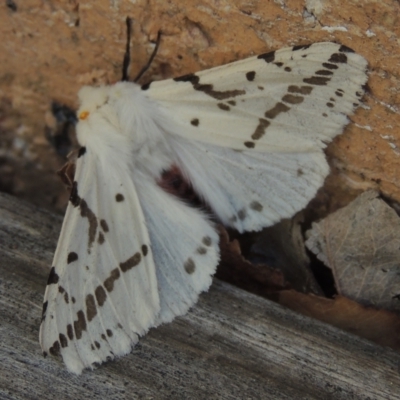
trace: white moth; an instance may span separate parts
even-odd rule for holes
[[[40,340],[44,354],[61,355],[69,371],[78,374],[84,369],[130,352],[132,347],[149,329],[185,313],[197,300],[200,292],[208,290],[219,259],[218,235],[213,224],[202,210],[194,209],[158,186],[162,172],[177,167],[223,223],[240,231],[256,231],[291,216],[304,207],[315,194],[329,171],[323,149],[349,122],[347,117],[359,105],[367,78],[365,59],[347,47],[332,43],[317,43],[310,45],[287,48],[200,72],[141,86],[127,81],[100,87],[84,87],[79,91],[80,107],[78,114],[77,136],[81,147],[77,161],[75,179],[45,294]]]

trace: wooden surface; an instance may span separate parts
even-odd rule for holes
[[[80,399],[93,398],[116,399],[332,399],[400,399],[399,354],[366,341],[314,320],[296,314],[276,304],[216,280],[209,292],[202,295],[198,304],[185,316],[150,332],[129,355],[78,377],[68,373],[60,360],[42,357],[38,337],[43,295],[51,261],[61,225],[61,218],[0,193],[0,399]]]

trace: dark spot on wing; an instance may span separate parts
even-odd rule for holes
[[[117,202],[121,202],[124,201],[124,196],[122,194],[118,193],[119,194],[116,194],[115,198]]]
[[[146,245],[142,245],[141,249],[142,251],[143,256],[147,256],[148,252],[148,246]]]
[[[288,88],[288,92],[291,93],[297,93],[301,94],[306,95],[310,94],[312,92],[313,88],[312,86],[302,86],[290,85]]]
[[[50,354],[54,355],[52,356],[56,356],[60,355],[60,343],[57,341],[55,341],[52,346],[49,350]]]
[[[60,287],[58,289],[60,294],[63,294],[64,301],[68,304],[69,302],[69,296],[68,294],[62,286],[58,286]]]
[[[223,103],[218,103],[217,106],[222,110],[226,111],[230,111],[230,107],[227,105]]]
[[[51,269],[50,273],[48,278],[47,285],[53,284],[57,284],[59,280],[59,276],[58,275],[55,271],[55,269],[54,265]]]
[[[297,171],[297,176],[299,177],[303,175],[304,175],[304,173],[302,169],[300,167]]]
[[[184,268],[187,273],[190,274],[194,273],[196,267],[195,263],[192,258],[188,258],[185,262],[184,264]]]
[[[317,75],[325,76],[329,76],[333,75],[333,72],[329,70],[325,69],[321,69],[323,70],[319,70],[314,73]]]
[[[100,245],[104,243],[105,239],[105,238],[102,232],[99,232],[98,241],[98,242]]]
[[[286,112],[290,110],[290,107],[280,102],[278,102],[273,108],[265,112],[265,114],[264,114],[266,118],[273,119],[279,115],[281,113]]]
[[[177,82],[188,82],[192,83],[192,85],[200,83],[199,82],[199,77],[192,73],[191,74],[187,74],[179,77],[174,78],[173,80]]]
[[[341,53],[333,53],[328,61],[328,62],[335,63],[347,63],[347,57],[345,54]]]
[[[81,146],[78,152],[78,158],[79,158],[85,154],[86,152],[86,147],[82,146],[82,148]]]
[[[109,228],[107,222],[103,219],[101,220],[100,221],[100,225],[102,229],[104,232],[108,232],[109,230]]]
[[[262,86],[258,86],[256,87],[260,90],[264,90],[264,87]]]
[[[198,126],[199,124],[199,119],[195,118],[196,119],[193,119],[189,122],[194,126]]]
[[[212,242],[212,239],[208,236],[206,236],[202,238],[202,243],[207,246],[211,246]]]
[[[303,79],[303,82],[308,83],[314,85],[323,86],[328,84],[326,83],[330,81],[330,78],[317,76],[311,76],[313,77]]]
[[[283,101],[290,104],[299,104],[303,102],[304,101],[304,97],[300,96],[296,96],[291,94],[287,94],[282,97],[282,101]]]
[[[142,85],[141,88],[143,90],[148,90],[152,82],[153,81],[151,81],[147,83]]]
[[[197,251],[198,254],[203,255],[207,253],[207,249],[205,247],[201,246],[199,247],[198,247],[196,251]]]
[[[67,257],[67,264],[69,264],[76,261],[77,259],[78,261],[78,254],[75,252],[70,252]]]
[[[339,97],[343,97],[343,93],[338,90],[334,92],[336,93],[335,94]]]
[[[107,329],[106,332],[108,337],[112,337],[113,336],[113,332],[109,329]]]
[[[42,310],[42,319],[41,321],[43,322],[45,320],[47,308],[48,306],[48,301],[47,301],[43,303]]]
[[[275,62],[274,64],[279,67],[282,67],[283,66],[283,62]]]
[[[247,214],[246,209],[242,208],[244,209],[239,210],[238,213],[238,217],[240,220],[244,220],[246,218]]]
[[[334,106],[334,104],[330,102],[327,102],[326,104],[329,108],[333,108]]]
[[[328,63],[324,63],[321,65],[325,68],[334,70],[338,69],[338,66],[336,64]]]
[[[263,208],[262,204],[257,201],[253,201],[252,203],[251,201],[250,208],[253,210],[259,212],[261,212]]]
[[[68,324],[67,327],[67,335],[70,340],[73,340],[74,337],[73,332],[73,328],[71,324]]]
[[[293,70],[289,67],[285,67],[284,69],[286,72],[290,72]]]
[[[248,142],[244,142],[244,145],[248,148],[253,148],[255,147],[255,143],[250,141],[246,141]]]
[[[77,182],[75,180],[72,185],[72,187],[69,200],[72,204],[75,207],[79,206],[81,200],[78,194],[77,186]]]
[[[275,59],[275,51],[273,51],[271,52],[265,53],[258,56],[257,58],[259,59],[263,59],[265,62],[270,63],[274,61]]]
[[[340,45],[342,46],[339,48],[340,53],[341,52],[354,53],[354,50],[344,45]]]
[[[292,47],[292,50],[295,51],[308,49],[311,45],[312,44],[307,44],[309,45],[297,45]]]
[[[104,281],[104,286],[108,292],[110,292],[112,291],[114,287],[114,283],[120,276],[120,272],[118,268],[116,268],[112,270],[109,277]]]
[[[255,77],[256,73],[255,71],[250,71],[246,73],[246,77],[248,81],[253,81]]]
[[[78,318],[77,320],[73,322],[74,326],[75,336],[77,340],[81,339],[83,330],[84,331],[86,331],[87,326],[86,323],[85,316],[82,310],[81,310],[77,312],[77,316]]]
[[[177,82],[188,82],[192,84],[194,90],[203,92],[203,93],[218,100],[223,100],[245,94],[245,90],[236,90],[220,91],[214,90],[214,86],[211,84],[201,84],[200,79],[197,75],[193,74],[189,74],[182,76],[173,79]]]
[[[92,294],[88,294],[86,297],[86,317],[89,322],[97,315],[97,309],[95,299],[93,295]]]
[[[229,100],[227,103],[233,106],[237,105],[236,104],[236,101],[232,100]]]
[[[95,215],[89,207],[84,199],[81,199],[80,206],[81,212],[81,216],[87,218],[89,223],[88,239],[88,243],[89,251],[95,239],[98,225],[96,216]]]
[[[124,262],[120,263],[120,267],[123,272],[125,272],[136,266],[140,263],[141,259],[141,254],[138,252],[134,254],[134,255]]]
[[[237,217],[238,216],[234,215],[233,216],[229,218],[229,220],[232,224],[233,223],[237,222]]]
[[[257,140],[261,138],[265,133],[266,128],[270,125],[270,122],[268,120],[260,118],[259,121],[259,123],[251,137],[253,140]]]
[[[68,346],[68,341],[65,335],[61,333],[59,335],[59,343],[60,343],[62,348],[64,348]]]
[[[104,286],[99,285],[95,290],[95,294],[96,300],[99,306],[101,306],[105,303],[107,296],[106,292],[103,287]]]

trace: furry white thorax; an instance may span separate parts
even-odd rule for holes
[[[173,163],[172,152],[162,129],[155,121],[162,122],[164,118],[158,104],[147,97],[139,85],[131,82],[119,82],[113,85],[97,87],[83,86],[78,93],[80,104],[78,111],[77,137],[79,144],[94,152],[100,158],[101,162],[115,162],[124,165],[131,165],[133,169],[138,168],[145,169],[157,179],[161,172],[169,168]],[[84,113],[88,113],[84,119],[79,117]]]

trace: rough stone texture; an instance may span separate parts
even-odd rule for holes
[[[327,40],[343,43],[366,57],[370,64],[369,92],[365,98],[365,108],[358,110],[345,134],[337,138],[329,147],[328,151],[334,171],[326,188],[326,197],[341,205],[349,199],[341,201],[338,197],[352,189],[356,192],[372,187],[399,201],[400,189],[398,174],[400,151],[400,135],[397,128],[400,124],[399,106],[400,102],[400,13],[398,1],[340,1],[294,0],[269,2],[252,0],[248,1],[176,0],[169,2],[158,0],[102,0],[82,3],[76,0],[55,0],[48,2],[33,0],[9,0],[1,4],[0,21],[1,42],[0,47],[0,125],[2,150],[0,154],[0,189],[11,192],[48,207],[63,209],[67,195],[53,173],[64,161],[53,149],[44,137],[45,126],[53,123],[49,110],[52,100],[76,108],[76,92],[84,84],[99,82],[110,83],[120,79],[125,40],[125,19],[129,14],[134,20],[131,76],[135,75],[147,60],[159,29],[163,31],[161,48],[151,69],[144,80],[165,78],[204,69],[245,58],[252,55],[286,46]]]

